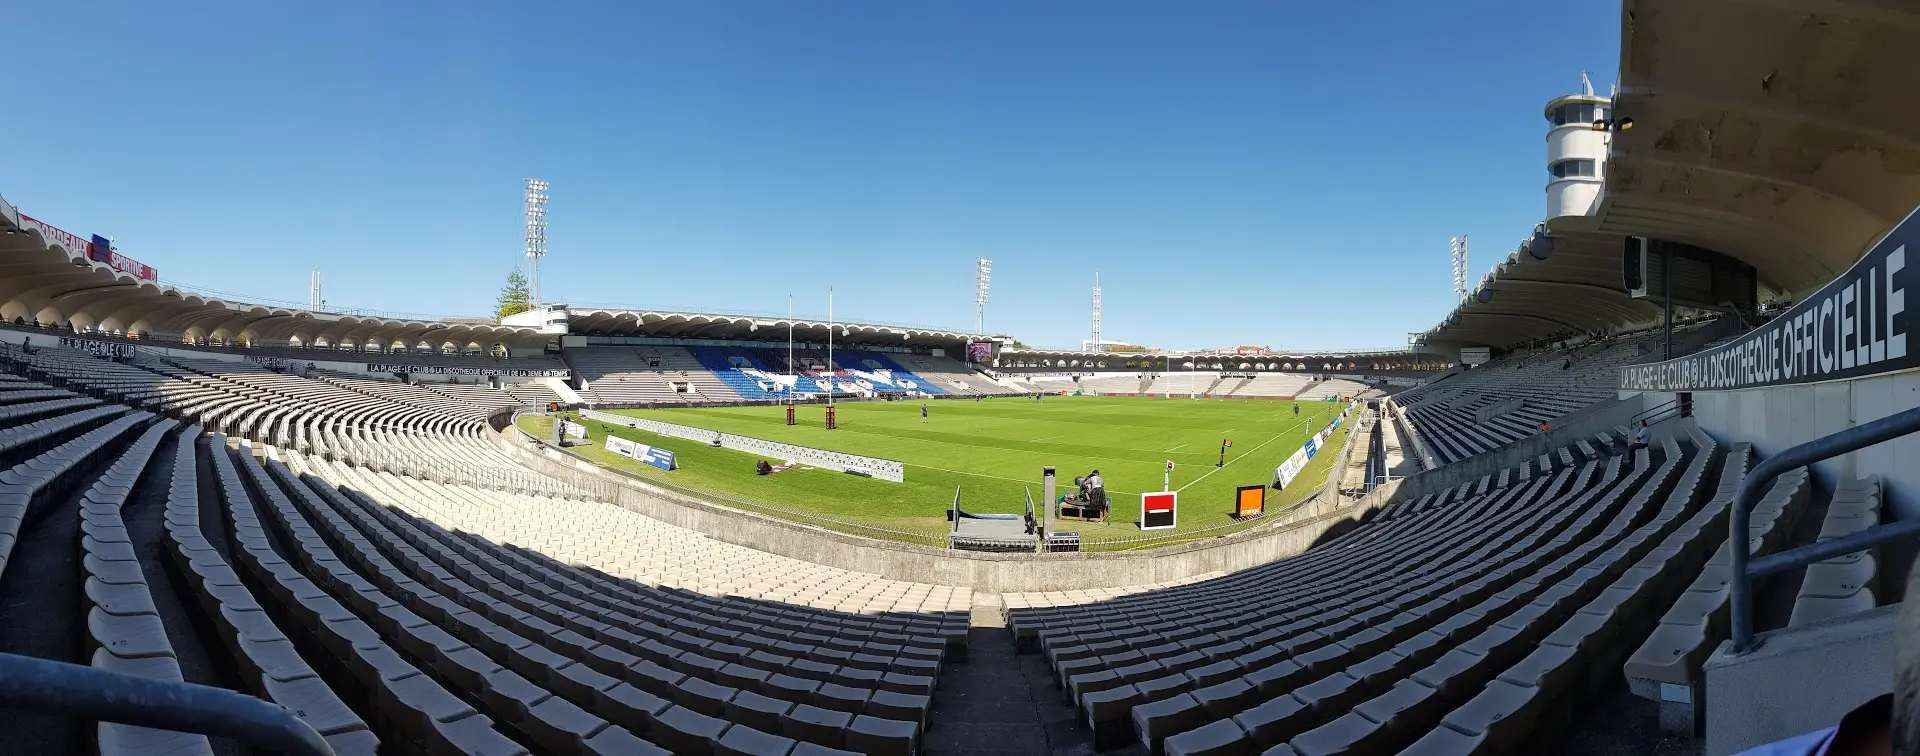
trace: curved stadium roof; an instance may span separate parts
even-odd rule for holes
[[[1565,331],[1598,332],[1647,323],[1659,317],[1657,304],[1629,299],[1622,290],[1621,253],[1624,236],[1646,236],[1714,250],[1753,265],[1763,288],[1793,297],[1812,291],[1842,272],[1920,202],[1920,105],[1904,87],[1920,64],[1920,5],[1894,0],[1819,2],[1789,0],[1624,0],[1622,16],[1622,51],[1614,117],[1633,119],[1633,128],[1614,134],[1601,198],[1587,215],[1551,219],[1542,230],[1551,240],[1551,253],[1533,254],[1541,234],[1526,241],[1464,302],[1423,335],[1432,346],[1488,345],[1502,348]]]

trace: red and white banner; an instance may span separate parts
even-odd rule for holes
[[[110,249],[21,213],[21,227],[39,230],[44,238],[51,243],[60,245],[70,253],[82,254],[115,270],[148,281],[159,281],[157,270]]]
[[[158,281],[157,270],[121,254],[116,251],[110,251],[106,262],[112,269],[129,274],[146,281]]]
[[[87,240],[21,213],[22,228],[39,230],[47,241],[64,247],[68,252],[91,256],[91,243]]]

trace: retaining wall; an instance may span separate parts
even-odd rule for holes
[[[699,532],[717,540],[832,567],[877,574],[890,579],[970,587],[977,591],[993,593],[1132,587],[1242,570],[1300,554],[1324,539],[1355,526],[1392,499],[1400,481],[1383,486],[1365,498],[1348,503],[1330,487],[1271,525],[1182,545],[1131,552],[1004,554],[956,551],[859,537],[735,509],[662,489],[606,471],[591,463],[542,446],[537,450],[508,443],[528,466],[566,478],[584,474],[619,480],[614,502],[634,512]],[[509,415],[495,414],[495,428],[512,424]]]

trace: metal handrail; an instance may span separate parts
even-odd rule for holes
[[[1879,526],[1755,559],[1749,554],[1751,511],[1773,479],[1788,471],[1920,431],[1920,406],[1789,448],[1757,465],[1743,480],[1731,508],[1729,523],[1731,566],[1730,604],[1733,654],[1745,654],[1758,646],[1753,637],[1752,579],[1803,566],[1903,538],[1920,535],[1920,517]]]
[[[286,708],[261,699],[210,686],[161,680],[68,663],[0,652],[0,708],[31,711],[170,731],[227,737],[254,747],[300,756],[333,756],[334,751],[315,729]]]
[[[1656,425],[1662,422],[1683,416],[1683,410],[1677,397],[1638,413],[1628,421],[1629,428],[1640,422],[1646,421],[1649,426]]]

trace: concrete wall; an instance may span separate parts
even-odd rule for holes
[[[1399,494],[1405,497],[1415,497],[1459,486],[1462,482],[1477,481],[1483,476],[1536,461],[1539,455],[1569,445],[1580,439],[1592,439],[1596,434],[1626,423],[1644,408],[1641,397],[1635,396],[1595,411],[1568,424],[1554,427],[1548,432],[1526,437],[1499,448],[1405,478]],[[1653,429],[1656,439],[1671,433],[1684,433],[1691,427],[1676,421],[1661,424]]]
[[[1900,606],[1896,605],[1822,622],[1760,634],[1760,647],[1739,657],[1728,656],[1725,644],[1705,663],[1706,756],[1719,756],[1834,725],[1847,712],[1870,699],[1892,691],[1892,638],[1898,626]]]
[[[1475,422],[1484,423],[1515,411],[1525,406],[1525,400],[1517,397],[1499,401],[1493,404],[1475,409]]]
[[[551,449],[514,442],[496,434],[497,442],[534,469],[565,479],[619,480],[614,502],[631,510],[665,522],[695,530],[717,540],[837,568],[874,573],[891,579],[961,586],[989,593],[1131,587],[1246,569],[1301,553],[1328,535],[1354,526],[1390,501],[1401,482],[1395,481],[1356,501],[1343,500],[1331,487],[1270,524],[1230,535],[1169,547],[1139,551],[1068,554],[997,554],[956,551],[859,537],[736,509],[662,489],[607,472],[592,463]],[[489,419],[496,431],[511,425],[511,412],[498,411]],[[1349,434],[1348,451],[1356,434]]]
[[[957,551],[866,539],[733,510],[663,491],[622,488],[617,503],[641,514],[707,534],[715,539],[818,564],[870,573],[897,580],[964,586],[986,592],[1050,591],[1148,585],[1213,573],[1236,572],[1304,552],[1333,528],[1368,514],[1390,497],[1377,496],[1347,509],[1214,539],[1167,548],[1130,552],[1062,554],[999,554]]]
[[[1717,438],[1751,442],[1759,455],[1768,457],[1792,446],[1920,405],[1920,370],[1901,374],[1839,382],[1730,391],[1693,393],[1694,416],[1702,428]],[[1828,491],[1839,481],[1878,473],[1883,481],[1883,500],[1899,520],[1920,515],[1920,466],[1911,463],[1920,459],[1920,433],[1816,464],[1815,483]],[[1673,394],[1646,394],[1649,407],[1673,399]]]

